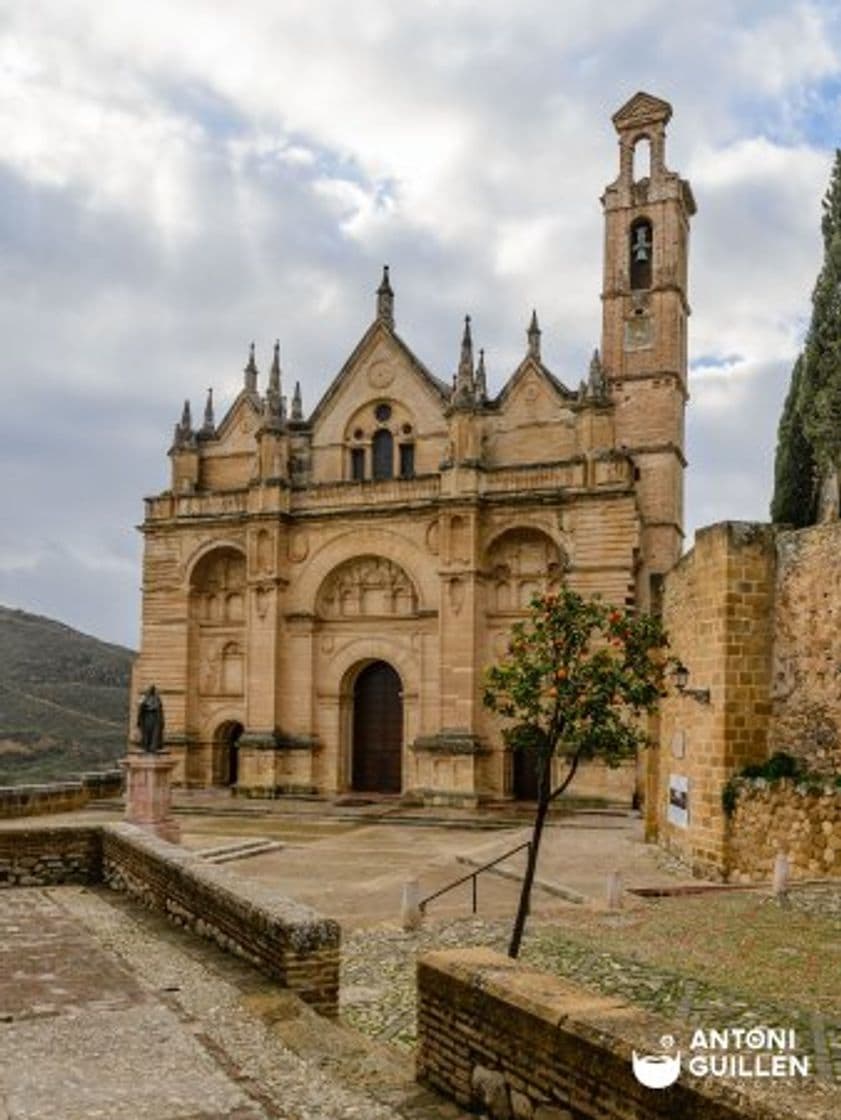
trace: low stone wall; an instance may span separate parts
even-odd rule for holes
[[[67,883],[106,883],[225,950],[250,962],[265,974],[292,990],[324,1016],[336,1017],[338,1010],[340,931],[338,923],[293,900],[279,898],[263,886],[201,861],[197,855],[161,840],[127,823],[85,827],[0,828],[0,887],[49,886]]]
[[[728,865],[730,881],[770,881],[777,853],[787,853],[792,878],[841,877],[841,788],[827,784],[823,787],[796,784],[789,778],[772,782],[761,779],[733,779],[737,796],[736,807],[729,824]]]
[[[122,787],[122,770],[86,773],[78,780],[56,783],[34,784],[0,787],[0,819],[7,819],[46,814],[76,811],[82,808],[92,800],[118,796]]]
[[[47,886],[69,883],[92,883],[101,879],[101,844],[100,829],[93,827],[62,827],[0,830],[0,887]]]
[[[262,885],[232,875],[226,870],[203,862],[198,856],[125,824],[103,825],[103,878],[111,888],[125,891],[146,906],[165,914],[169,919],[245,959],[295,993],[322,1014],[333,1018],[338,1014],[340,927],[336,922],[295,901],[278,897]]]
[[[712,1079],[694,1083],[682,1078],[668,1089],[650,1090],[639,1084],[632,1071],[632,1047],[645,1054],[658,1050],[663,1027],[642,1010],[579,989],[555,977],[537,972],[488,949],[469,949],[429,952],[418,962],[418,1032],[417,1077],[466,1108],[480,1110],[495,1120],[703,1120],[782,1120],[785,1114],[751,1102]]]

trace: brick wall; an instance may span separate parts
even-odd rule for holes
[[[101,877],[101,843],[99,829],[95,827],[44,827],[35,829],[23,828],[0,830],[0,887],[49,886],[67,883],[94,883]]]
[[[80,780],[67,782],[0,787],[0,819],[6,819],[44,814],[75,811],[82,808],[91,800],[118,796],[122,787],[122,770],[86,773]]]
[[[655,1052],[664,1027],[643,1011],[577,988],[558,978],[542,974],[485,948],[429,952],[418,963],[418,1032],[417,1077],[467,1109],[481,1110],[493,1120],[527,1117],[578,1120],[762,1120],[782,1120],[782,1113],[756,1104],[711,1078],[692,1082],[681,1079],[668,1089],[652,1091],[639,1084],[632,1073],[631,1052]]]
[[[695,546],[665,578],[662,612],[672,651],[690,670],[689,687],[710,689],[709,704],[672,690],[661,706],[660,739],[656,753],[655,813],[659,841],[686,860],[699,875],[721,876],[726,869],[727,825],[721,802],[721,791],[729,777],[746,764],[766,760],[770,708],[775,546],[772,527],[730,521],[697,532]],[[676,824],[669,816],[670,789],[677,778],[688,782],[688,824]]]
[[[123,823],[103,826],[103,878],[111,888],[127,892],[144,905],[166,915],[173,922],[217,943],[221,948],[243,958],[294,992],[324,1015],[335,1017],[338,1011],[340,927],[338,923],[293,900],[281,898],[263,886],[237,877],[220,868],[208,865],[193,854]]]

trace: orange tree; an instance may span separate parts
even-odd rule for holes
[[[669,661],[666,655],[667,639],[658,618],[646,613],[630,614],[564,588],[556,594],[538,595],[532,598],[527,619],[513,626],[506,656],[486,672],[483,693],[484,706],[510,722],[502,733],[510,748],[527,752],[536,766],[538,795],[536,813],[518,910],[508,951],[511,958],[518,955],[527,914],[542,832],[550,804],[568,788],[582,759],[600,758],[613,767],[647,742],[641,714],[653,712],[663,691],[665,674]],[[551,760],[557,755],[566,763],[561,781],[553,787]]]

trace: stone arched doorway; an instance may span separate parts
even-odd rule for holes
[[[526,801],[536,801],[538,795],[537,760],[534,752],[526,749],[512,750],[512,791],[515,799]]]
[[[356,791],[390,793],[399,793],[402,789],[402,765],[403,709],[401,680],[397,672],[385,661],[377,660],[368,664],[357,674],[353,688],[352,736],[351,747],[351,787]]]
[[[238,743],[244,729],[242,724],[237,721],[230,720],[220,725],[215,734],[213,748],[213,784],[218,785],[235,787],[238,780],[239,748]]]

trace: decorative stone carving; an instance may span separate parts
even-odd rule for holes
[[[537,529],[525,528],[511,530],[496,538],[487,554],[485,568],[491,578],[490,601],[491,609],[497,612],[525,612],[534,594],[555,589],[560,585],[567,565],[566,557],[560,548],[548,535]]]
[[[383,389],[389,386],[394,379],[395,374],[394,367],[385,359],[379,359],[373,361],[368,368],[367,373],[367,379],[372,388]]]
[[[309,553],[309,542],[308,535],[303,531],[296,531],[289,537],[288,546],[288,555],[290,560],[294,563],[301,563],[306,559]]]
[[[349,560],[334,570],[326,579],[317,597],[317,614],[323,618],[342,618],[360,616],[409,616],[417,611],[417,595],[411,580],[400,566],[381,556],[364,556]]]

